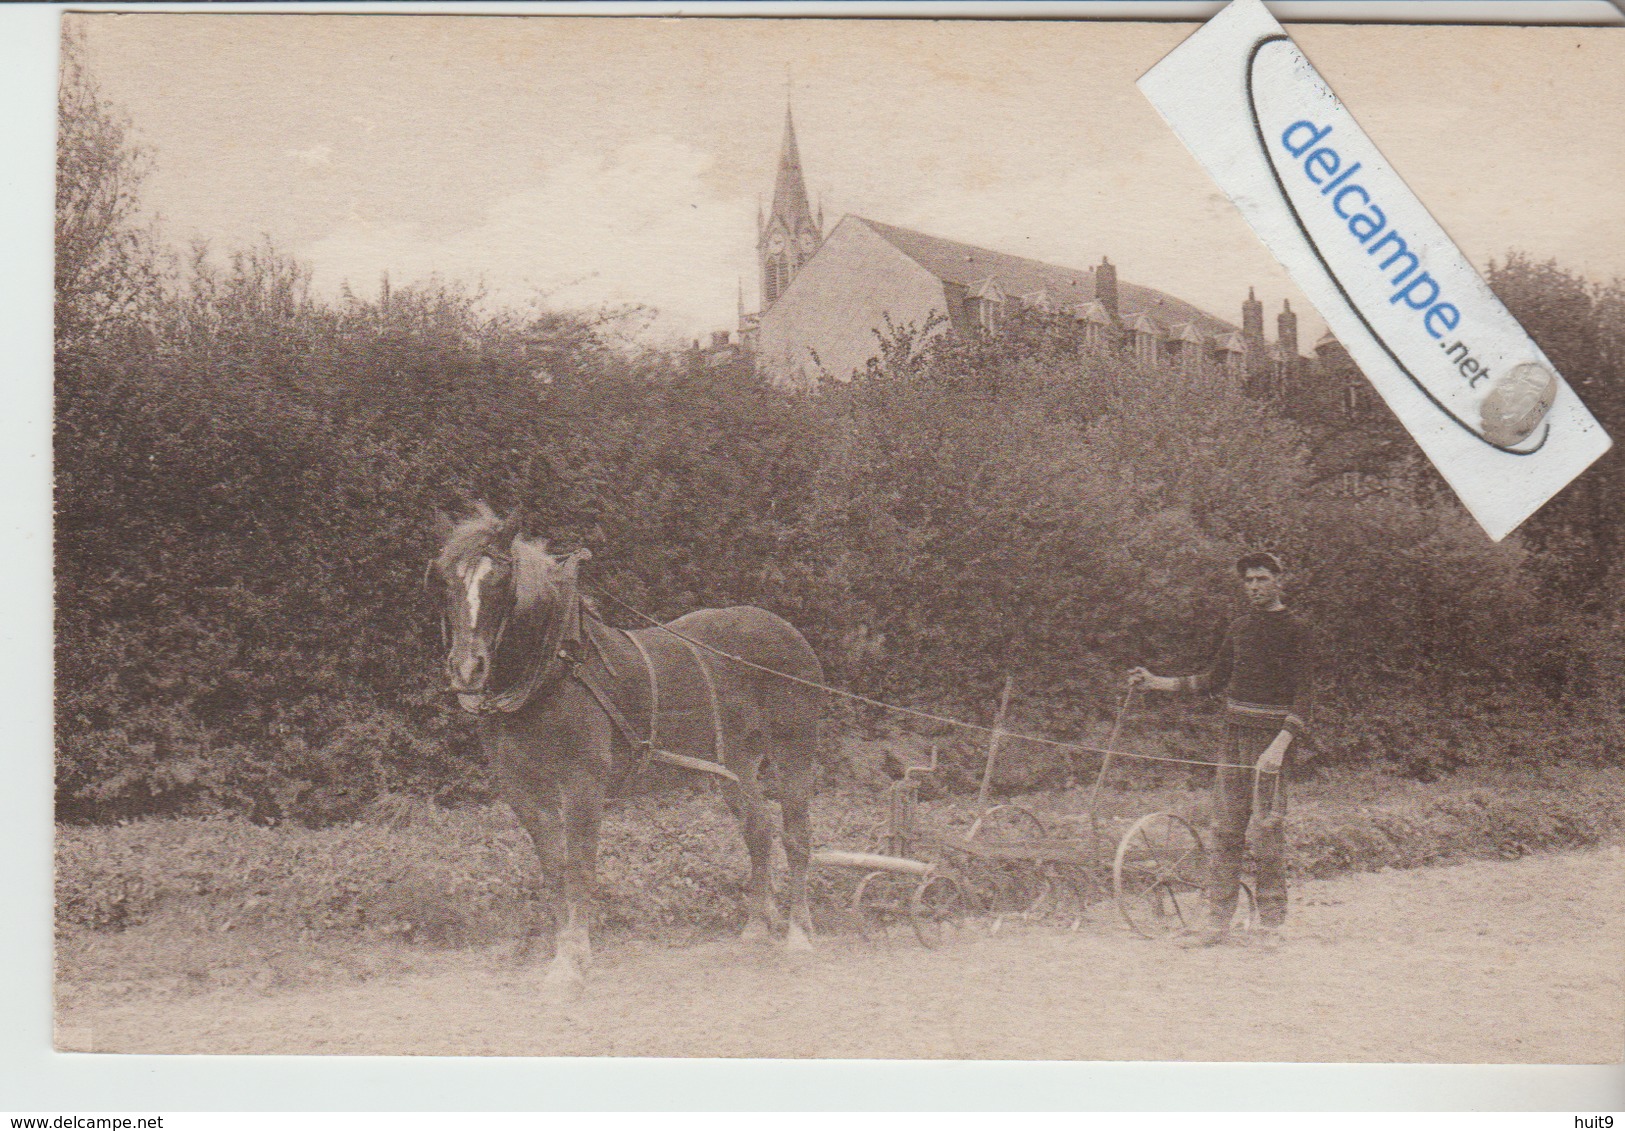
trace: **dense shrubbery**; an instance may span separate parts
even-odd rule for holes
[[[1620,457],[1611,454],[1508,544],[1491,546],[1425,469],[1403,462],[1360,498],[1331,493],[1312,462],[1313,429],[1218,383],[1139,373],[1120,360],[1082,355],[1051,322],[1035,317],[996,339],[967,340],[893,327],[868,374],[816,397],[783,393],[693,355],[654,356],[614,343],[615,313],[492,312],[455,286],[439,284],[329,302],[312,297],[304,269],[269,248],[166,265],[131,218],[138,167],[122,125],[71,61],[59,208],[57,404],[57,685],[59,814],[68,821],[225,812],[318,825],[351,818],[380,794],[478,800],[486,789],[470,731],[438,692],[438,639],[422,566],[432,552],[433,511],[480,499],[525,510],[530,531],[595,550],[587,581],[660,616],[707,604],[757,602],[804,629],[834,681],[874,696],[986,720],[1003,676],[1016,677],[1015,721],[1059,736],[1091,732],[1117,703],[1124,666],[1198,667],[1233,605],[1227,563],[1243,546],[1276,546],[1297,564],[1300,601],[1321,630],[1327,674],[1321,757],[1330,760],[1394,759],[1424,777],[1482,759],[1618,758],[1625,656],[1619,637]],[[1496,270],[1493,281],[1617,434],[1625,425],[1625,298],[1517,258]],[[1056,768],[1033,754],[1011,763],[1039,781]]]

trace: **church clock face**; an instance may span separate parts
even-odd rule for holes
[[[785,247],[785,239],[782,232],[776,231],[770,237],[768,243],[768,250],[772,253],[776,254],[782,252]]]
[[[809,232],[805,232],[800,237],[799,242],[801,250],[806,254],[810,255],[816,248],[817,242],[813,234]]]

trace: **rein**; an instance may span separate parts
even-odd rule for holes
[[[582,600],[574,574],[567,578],[565,612],[549,631],[545,646],[532,655],[523,677],[512,687],[486,696],[458,695],[465,710],[478,715],[519,711],[539,690],[571,677],[589,691],[616,729],[634,749],[644,750],[647,758],[740,780],[719,761],[723,752],[720,716],[708,664],[701,659],[701,652],[836,697],[883,710],[975,732],[993,733],[992,727],[882,701],[774,669],[687,636],[602,589],[599,594],[657,630],[685,644],[699,665],[710,694],[719,763],[680,755],[655,747],[655,720],[652,714],[649,738],[641,736],[600,686],[582,671],[579,658],[566,645],[581,645]],[[1115,749],[1122,718],[1132,700],[1132,694],[1125,701],[1106,747],[1002,730],[1003,737],[1072,752],[1096,754],[1109,761],[1117,756],[1142,761],[1208,767],[1228,765],[1214,761],[1154,755]],[[658,686],[648,654],[637,638],[626,632],[639,653],[648,678],[652,709],[658,711]],[[507,615],[498,627],[498,644],[509,620]]]
[[[1009,740],[1029,742],[1067,751],[1093,754],[1108,758],[1124,757],[1144,761],[1207,767],[1223,767],[1230,763],[1140,753],[1085,743],[1059,740],[1043,736],[995,728],[918,709],[885,702],[850,691],[774,669],[692,638],[638,609],[601,588],[597,593],[655,629],[724,660],[752,669],[788,682],[808,687],[828,695],[898,714],[922,719],[957,728],[990,735],[997,733]],[[1110,744],[1115,745],[1117,726]]]

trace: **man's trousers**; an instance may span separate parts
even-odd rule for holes
[[[1262,728],[1228,723],[1213,791],[1212,848],[1207,896],[1214,927],[1227,928],[1234,917],[1242,872],[1248,850],[1247,829],[1254,812],[1255,780],[1261,821],[1254,834],[1252,849],[1256,869],[1255,888],[1259,921],[1264,927],[1279,927],[1284,921],[1287,909],[1284,822],[1261,820],[1273,812],[1278,817],[1285,816],[1286,796],[1284,774],[1255,774],[1256,761],[1279,733],[1279,726]]]

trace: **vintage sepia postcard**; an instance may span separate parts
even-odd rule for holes
[[[191,13],[63,14],[55,237],[55,1047],[85,1053],[1600,1065],[1625,1059],[1625,463],[1599,439],[1492,540],[1361,371],[1371,347],[1341,340],[1242,214],[1135,84],[1196,31],[1195,23]],[[1399,178],[1418,202],[1391,248],[1373,211],[1400,189],[1365,172],[1364,202],[1293,188],[1351,263],[1416,273],[1401,333],[1454,328],[1469,284],[1417,251],[1430,216],[1550,367],[1481,412],[1498,451],[1537,445],[1542,415],[1625,431],[1625,28],[1288,24],[1286,30]],[[1185,69],[1182,128],[1222,173],[1230,119],[1203,116],[1203,74]]]

